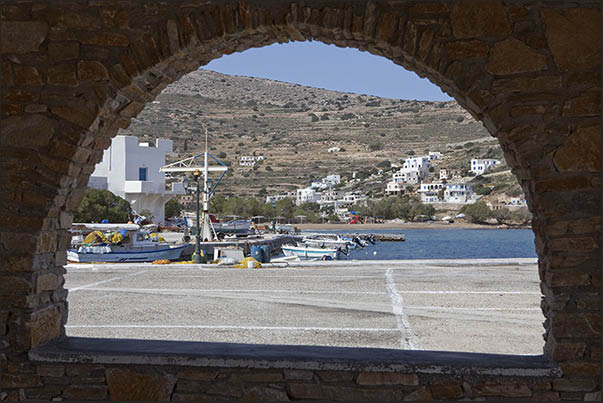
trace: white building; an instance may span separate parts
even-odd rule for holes
[[[258,162],[264,160],[264,156],[241,156],[239,161],[239,165],[242,166],[253,166]]]
[[[436,183],[422,183],[418,192],[420,193],[421,201],[428,204],[439,203],[461,203],[465,204],[471,201],[472,193],[472,185],[463,183],[452,183],[448,184]],[[443,199],[439,198],[440,191],[444,188]]]
[[[327,150],[330,153],[340,152],[341,150],[341,148],[339,147],[332,147]]]
[[[266,199],[266,204],[273,203],[288,198],[295,199],[298,193],[294,192],[287,192],[283,194],[282,194],[267,196]]]
[[[404,184],[395,182],[388,182],[387,185],[386,189],[386,193],[389,195],[400,195],[404,194],[405,190],[405,188]]]
[[[139,143],[137,137],[131,136],[116,136],[112,141],[111,146],[104,152],[102,160],[96,167],[90,178],[88,186],[93,188],[109,190],[114,194],[127,200],[136,212],[140,213],[144,210],[149,210],[155,223],[164,223],[164,204],[175,195],[185,194],[183,182],[172,183],[172,191],[165,191],[165,174],[159,170],[165,163],[165,155],[173,151],[173,144],[171,140],[157,139],[154,146],[148,143]]]
[[[429,156],[420,156],[418,157],[410,157],[405,159],[403,166],[401,170],[413,170],[418,171],[419,181],[427,177],[429,170],[432,166]]]
[[[341,179],[340,175],[331,174],[333,175],[328,175],[321,180],[321,181],[323,184],[327,184],[329,183],[333,185],[337,185],[341,183]]]
[[[441,157],[441,153],[439,152],[429,152],[429,159],[432,160],[439,160]]]
[[[471,171],[475,173],[476,175],[483,174],[487,172],[492,168],[502,163],[500,160],[492,159],[471,159]]]
[[[459,170],[441,169],[439,171],[439,179],[441,180],[456,179],[461,177]]]
[[[308,203],[317,202],[321,200],[321,193],[310,187],[305,188],[297,190],[296,201],[296,205],[300,205],[304,203]]]

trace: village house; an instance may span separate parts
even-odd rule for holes
[[[477,175],[483,174],[487,172],[494,167],[502,163],[500,160],[492,159],[471,159],[471,172],[473,172]]]
[[[153,222],[164,223],[164,207],[166,202],[175,196],[185,194],[184,184],[180,182],[172,183],[171,191],[166,191],[165,174],[159,170],[165,163],[165,155],[173,151],[173,144],[171,140],[159,139],[153,144],[146,142],[139,143],[138,138],[133,136],[117,136],[112,139],[111,145],[104,152],[101,162],[97,164],[88,182],[88,187],[108,190],[130,202],[132,209],[138,213],[145,211],[150,213]]]
[[[457,203],[466,204],[472,201],[472,185],[463,183],[449,183],[445,184],[441,183],[422,183],[418,191],[422,202],[427,204],[442,203]],[[444,190],[443,194],[440,193],[442,189]]]
[[[250,167],[254,166],[257,162],[262,161],[264,160],[264,156],[241,156],[239,161],[239,165],[242,166],[246,166]]]
[[[272,195],[266,197],[266,204],[272,203],[276,203],[278,201],[283,200],[287,198],[295,199],[297,195],[297,192],[293,191],[291,192],[286,192],[282,194]]]
[[[300,205],[304,203],[313,203],[317,202],[321,200],[321,193],[316,191],[313,187],[306,187],[308,188],[299,189],[297,190],[296,199],[296,205]]]

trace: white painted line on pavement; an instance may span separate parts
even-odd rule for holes
[[[115,277],[110,279],[100,281],[82,286],[68,289],[70,293],[71,293],[85,289],[89,289],[97,285],[104,284],[110,282],[119,280],[123,278],[124,277],[130,277],[145,273],[149,270],[144,270],[138,272],[119,277]]]
[[[85,290],[88,291],[124,292],[160,293],[162,292],[191,294],[192,293],[244,293],[279,293],[302,294],[344,294],[379,295],[387,295],[383,292],[367,292],[345,291],[314,291],[292,290],[271,290],[259,289],[255,290],[227,289],[182,289],[140,288],[120,288],[98,287],[86,287]]]
[[[378,332],[398,332],[398,328],[347,328],[325,327],[303,327],[261,326],[208,325],[66,325],[66,328],[80,329],[84,329],[88,328],[92,329],[101,328],[128,328],[137,329],[141,328],[160,329],[170,329],[174,328],[181,329],[197,329],[250,330],[263,330],[286,331],[355,331]]]
[[[453,310],[481,311],[537,311],[541,312],[543,310],[540,308],[515,308],[499,307],[501,308],[493,307],[482,308],[478,307],[453,307],[431,306],[417,306],[407,305],[405,309],[417,309],[440,310],[444,311]]]
[[[414,333],[408,320],[408,318],[404,312],[403,305],[403,300],[400,294],[396,290],[395,282],[394,282],[391,269],[387,269],[385,273],[386,287],[389,293],[392,303],[392,311],[396,318],[397,326],[402,336],[400,340],[400,343],[403,349],[420,349],[417,337]]]

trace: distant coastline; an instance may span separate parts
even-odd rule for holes
[[[352,231],[357,230],[390,229],[457,229],[461,228],[470,229],[500,229],[500,227],[496,225],[489,225],[475,224],[463,222],[446,223],[444,222],[411,222],[407,223],[392,223],[370,224],[295,224],[293,225],[301,230],[341,230],[343,229]],[[505,228],[513,229],[517,228],[522,229],[529,229],[532,227],[528,226],[510,226]]]

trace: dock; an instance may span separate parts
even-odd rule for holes
[[[334,233],[312,232],[302,232],[301,235],[306,236],[314,235],[333,236],[340,236],[349,238],[358,237],[362,238],[367,236],[372,237],[377,241],[400,242],[404,242],[405,238],[404,234],[383,234],[361,233]]]
[[[233,239],[226,239],[222,241],[202,242],[200,244],[202,250],[208,255],[214,255],[214,248],[227,248],[229,247],[242,249],[245,256],[250,256],[251,245],[269,245],[272,256],[281,253],[281,246],[287,244],[295,244],[303,239],[300,235],[284,234],[266,234],[260,238],[249,238],[245,237]],[[195,241],[193,236],[189,244],[191,246],[184,251],[182,256],[186,256],[193,253]]]

